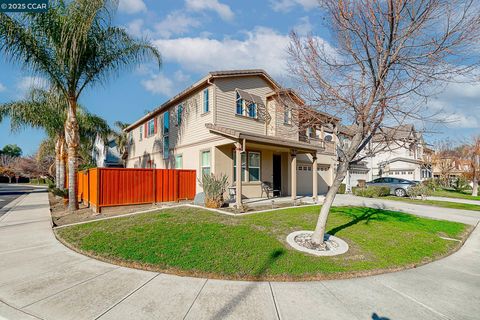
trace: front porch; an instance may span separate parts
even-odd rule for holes
[[[212,126],[211,131],[229,139],[232,142],[214,147],[213,172],[227,174],[230,194],[235,198],[235,206],[240,207],[244,204],[271,204],[273,193],[277,193],[274,202],[289,202],[302,200],[314,204],[318,199],[318,195],[326,193],[333,177],[333,161],[327,157],[322,156],[321,153],[324,149],[321,143],[313,144],[267,136],[260,136]],[[265,184],[269,184],[271,192],[267,193],[265,189]],[[237,159],[241,159],[240,165],[237,165]],[[323,161],[319,163],[319,156]],[[243,197],[236,197],[239,193]]]

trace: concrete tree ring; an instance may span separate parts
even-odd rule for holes
[[[334,256],[343,254],[347,252],[349,247],[347,243],[343,240],[337,237],[331,235],[325,234],[324,238],[326,245],[326,250],[309,248],[301,244],[303,240],[310,238],[314,231],[296,231],[291,233],[287,237],[287,243],[293,248],[299,251],[303,252],[317,256]]]

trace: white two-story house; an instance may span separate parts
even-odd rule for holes
[[[130,141],[126,163],[127,168],[164,168],[193,169],[197,171],[197,177],[210,173],[227,175],[230,185],[235,187],[236,192],[247,198],[263,197],[262,183],[268,183],[283,196],[314,195],[325,193],[333,181],[335,157],[335,137],[331,137],[325,141],[325,131],[320,128],[305,134],[299,128],[298,105],[305,103],[294,92],[283,88],[263,70],[236,70],[211,72],[201,79],[126,128]],[[337,119],[329,126],[339,124]],[[326,116],[325,121],[331,121],[331,117]],[[200,185],[197,185],[197,192],[201,191]]]

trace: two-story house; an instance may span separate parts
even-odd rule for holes
[[[335,138],[330,138],[331,142],[325,143],[322,129],[308,136],[301,134],[298,125],[299,114],[297,106],[304,103],[292,90],[283,88],[263,70],[212,71],[203,78],[167,101],[125,129],[128,133],[130,142],[126,164],[127,168],[173,168],[196,169],[198,178],[206,173],[227,174],[230,185],[235,186],[236,193],[248,198],[262,197],[262,182],[268,182],[284,196],[290,196],[295,199],[297,195],[314,195],[325,193],[332,182],[334,170],[334,148]],[[197,184],[197,191],[202,190]]]
[[[106,141],[99,135],[97,135],[93,146],[92,155],[92,159],[97,167],[115,167],[119,168],[124,167],[122,157],[118,149],[117,144],[113,135],[109,135]]]
[[[424,140],[421,132],[417,131],[413,125],[409,124],[390,128],[386,127],[381,129],[382,133],[375,135],[372,140],[363,152],[365,158],[357,164],[351,167],[345,181],[348,190],[352,187],[357,186],[359,180],[368,181],[381,177],[390,177],[421,181],[432,178],[432,172],[430,163],[428,160],[428,149]],[[343,126],[342,135],[346,140],[352,133],[352,128]]]

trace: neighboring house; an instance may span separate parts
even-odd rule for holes
[[[320,127],[303,134],[298,127],[298,105],[304,102],[292,91],[283,88],[263,70],[212,71],[199,81],[175,96],[125,129],[129,137],[128,157],[125,164],[129,168],[164,168],[195,169],[199,178],[204,173],[226,174],[230,185],[235,185],[235,193],[241,192],[243,197],[252,198],[266,196],[262,191],[262,182],[268,182],[284,196],[308,195],[326,193],[333,180],[335,158],[334,153],[335,137],[330,137],[331,142],[324,143],[325,134]],[[241,176],[241,184],[236,183],[237,176]],[[329,121],[330,117],[325,117],[325,122]],[[197,184],[197,192],[202,190]]]
[[[422,181],[433,177],[432,173],[431,164],[429,161],[430,149],[427,148],[421,132],[417,131],[413,125],[403,125],[392,128],[384,128],[382,134],[379,134],[374,137],[363,153],[367,156],[359,163],[351,167],[346,178],[347,190],[351,187],[357,186],[359,180],[370,181],[379,177],[390,177],[401,178],[411,180]],[[344,127],[342,131],[343,137],[351,136],[353,129]]]
[[[112,135],[108,137],[108,141],[105,142],[98,134],[93,147],[92,153],[92,157],[97,167],[124,167],[123,161],[118,149],[114,136]]]

